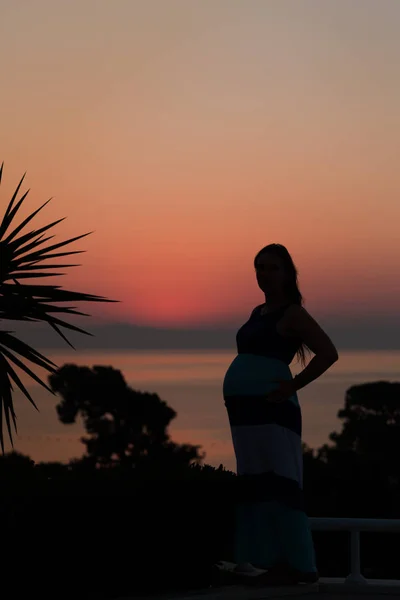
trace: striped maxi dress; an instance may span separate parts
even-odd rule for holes
[[[264,399],[267,393],[277,388],[276,379],[293,379],[289,366],[300,346],[300,340],[280,335],[276,330],[276,326],[288,305],[263,315],[260,306],[254,309],[248,321],[238,330],[236,338],[238,353],[226,372],[223,384],[223,395],[228,414],[236,459],[239,488],[239,499],[236,509],[235,544],[235,563],[249,562],[258,568],[267,569],[282,563],[308,576],[316,573],[315,555],[312,538],[304,505],[303,490],[302,422],[300,405],[296,394],[283,403],[269,403]]]

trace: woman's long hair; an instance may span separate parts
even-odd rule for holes
[[[288,282],[285,287],[285,291],[291,302],[300,306],[303,306],[303,297],[299,289],[298,282],[298,272],[291,256],[285,246],[273,243],[266,246],[258,252],[254,259],[254,267],[256,270],[258,258],[265,253],[269,253],[279,257],[282,261],[285,270],[288,276]],[[306,361],[305,354],[306,350],[309,351],[309,348],[303,342],[297,352],[297,357],[301,362],[304,368]]]

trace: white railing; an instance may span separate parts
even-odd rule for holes
[[[346,583],[357,584],[367,584],[368,582],[361,573],[360,562],[360,532],[372,531],[379,532],[400,532],[400,519],[374,519],[352,518],[320,518],[309,518],[311,529],[314,531],[349,531],[351,535],[350,572],[346,579]]]

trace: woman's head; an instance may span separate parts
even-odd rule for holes
[[[277,292],[281,292],[291,302],[301,305],[303,301],[302,296],[298,287],[298,273],[293,261],[287,249],[283,245],[277,244],[270,244],[260,250],[257,254],[254,260],[254,266],[259,287],[267,294],[271,292],[274,296]]]
[[[268,297],[268,291],[275,295],[281,293],[288,303],[292,303],[301,306],[303,305],[303,297],[299,289],[298,280],[298,272],[293,260],[285,246],[278,244],[269,244],[260,250],[254,258],[254,266],[259,287],[265,292]],[[305,353],[306,345],[302,344],[297,354],[304,366],[305,360]]]

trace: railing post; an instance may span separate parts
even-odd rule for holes
[[[346,579],[344,583],[355,584],[366,584],[368,583],[365,577],[361,574],[360,551],[360,531],[357,529],[351,529],[350,533],[351,535],[350,563],[350,573]]]

